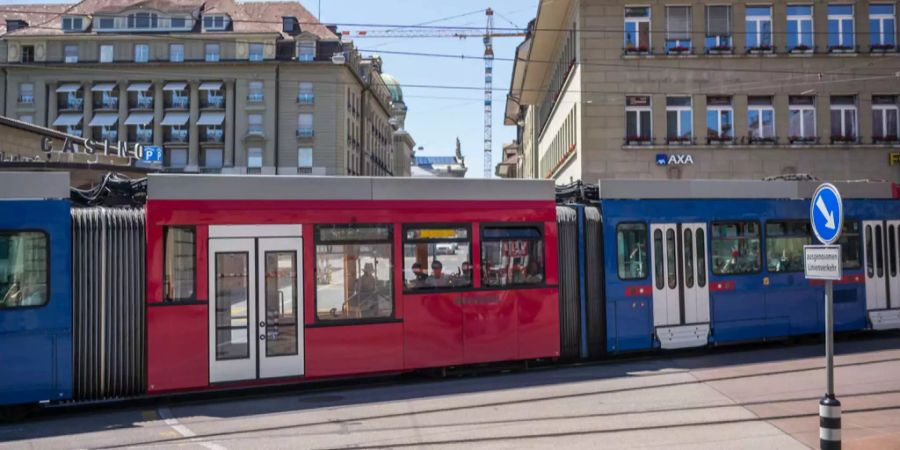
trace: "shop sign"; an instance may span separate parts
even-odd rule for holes
[[[893,152],[889,154],[889,162],[890,166],[900,165],[900,152]]]
[[[43,136],[41,140],[41,150],[48,155],[55,153],[63,154],[67,153],[93,155],[97,154],[116,157],[125,158],[132,160],[142,160],[144,156],[144,148],[142,144],[138,143],[130,143],[123,141],[118,142],[113,145],[108,141],[95,141],[90,139],[76,140],[67,137],[64,140],[54,139],[48,136]]]
[[[691,154],[665,154],[661,153],[656,156],[656,162],[658,166],[690,165],[694,165],[694,161]]]

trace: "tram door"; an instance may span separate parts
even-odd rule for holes
[[[710,312],[709,307],[708,270],[706,246],[706,223],[688,223],[684,224],[651,224],[653,273],[653,319],[657,337],[663,348],[682,348],[706,345],[708,341]]]
[[[209,257],[209,353],[211,383],[302,375],[304,370],[302,331],[302,240],[299,236],[300,225],[290,226],[210,226]]]
[[[900,328],[900,276],[898,266],[900,262],[900,221],[863,221],[863,252],[865,272],[866,303],[873,329],[879,329]]]

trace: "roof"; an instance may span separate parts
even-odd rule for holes
[[[276,33],[285,36],[282,32],[282,16],[296,17],[300,23],[302,31],[311,33],[323,40],[339,40],[338,36],[321,23],[297,1],[241,2],[229,0],[83,0],[77,3],[46,5],[37,4],[3,5],[0,9],[0,19],[24,19],[30,26],[9,34],[15,35],[62,35],[61,21],[63,15],[93,15],[99,13],[114,14],[133,9],[150,9],[162,12],[179,13],[191,13],[202,10],[204,15],[215,14],[226,14],[231,18],[233,33]],[[6,33],[5,20],[0,20],[0,32]]]
[[[459,163],[455,157],[451,156],[415,156],[415,165],[420,166],[445,165],[457,164]]]
[[[820,182],[812,181],[770,181],[748,180],[601,180],[598,184],[599,198],[608,200],[613,199],[803,199],[811,197]],[[892,184],[888,182],[833,182],[844,198],[892,198]]]
[[[0,199],[8,200],[13,199],[68,199],[70,195],[70,177],[68,172],[0,172]]]
[[[404,103],[402,89],[397,79],[391,75],[387,74],[382,74],[381,76],[386,86],[390,92],[392,98],[392,102],[397,103]]]
[[[148,178],[148,199],[153,200],[409,200],[530,200],[555,201],[555,190],[553,181],[535,180],[475,180],[440,178],[337,177],[296,176],[280,175],[276,176],[244,175],[202,175],[150,174]]]

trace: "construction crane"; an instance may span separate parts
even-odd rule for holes
[[[492,106],[493,88],[492,84],[494,55],[493,48],[493,39],[500,37],[526,37],[525,31],[499,32],[494,32],[494,10],[488,7],[484,12],[486,19],[486,26],[483,32],[472,28],[435,27],[419,28],[399,28],[380,30],[364,30],[350,31],[346,30],[341,33],[343,38],[456,38],[463,39],[471,37],[481,37],[484,45],[484,74],[485,78],[484,95],[484,178],[491,178],[493,162],[492,157]]]
[[[483,35],[484,49],[485,77],[484,104],[484,178],[488,179],[492,177],[492,95],[493,91],[492,84],[494,52],[493,51],[493,38],[492,36],[494,24],[493,10],[487,7],[486,12],[487,23],[484,36]]]

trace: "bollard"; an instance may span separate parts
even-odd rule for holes
[[[820,424],[820,450],[841,450],[841,404],[833,395],[827,394],[820,402],[819,410]]]

